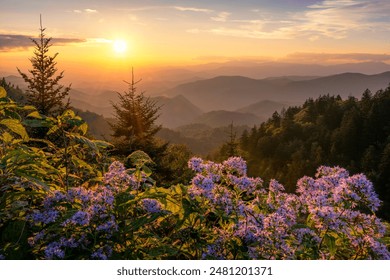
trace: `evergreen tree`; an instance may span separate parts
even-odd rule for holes
[[[114,110],[115,122],[111,122],[110,125],[113,131],[113,136],[121,144],[116,147],[128,154],[135,150],[143,150],[148,153],[149,147],[153,146],[155,142],[154,135],[162,128],[155,123],[159,115],[160,107],[156,105],[156,102],[152,101],[149,97],[145,97],[143,92],[139,93],[138,94],[136,86],[141,80],[135,81],[134,78],[134,73],[132,70],[132,81],[127,83],[129,87],[123,94],[118,93],[119,103],[113,104]]]
[[[40,33],[38,39],[31,39],[35,46],[34,51],[34,55],[30,60],[33,68],[28,72],[33,76],[29,76],[23,72],[18,68],[19,73],[27,84],[29,88],[26,90],[28,103],[36,107],[41,114],[48,116],[54,116],[59,115],[69,107],[69,99],[64,102],[70,91],[70,85],[66,87],[58,83],[64,76],[63,71],[58,75],[56,75],[57,70],[56,66],[57,64],[55,60],[58,54],[58,52],[51,57],[48,53],[51,46],[51,38],[46,38],[45,30],[42,26],[42,21],[40,17]]]
[[[228,136],[228,140],[220,146],[217,152],[212,157],[214,160],[222,162],[230,157],[238,156],[242,154],[239,151],[239,142],[237,138],[237,134],[235,130],[232,122],[228,127],[229,131],[227,132]]]

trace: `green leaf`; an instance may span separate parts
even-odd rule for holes
[[[143,166],[145,164],[150,163],[154,163],[152,159],[144,152],[139,150],[137,150],[130,154],[127,158],[128,159],[136,166],[139,167]]]
[[[70,110],[66,110],[62,115],[62,117],[69,117],[74,118],[76,116],[74,111]]]
[[[145,166],[142,166],[142,170],[148,178],[150,175],[151,177],[152,173],[151,168],[150,170],[147,166],[143,165]]]
[[[29,111],[32,110],[36,111],[36,107],[35,107],[31,105],[23,105],[25,106],[21,107],[21,109]]]
[[[68,136],[69,138],[74,140],[79,143],[83,144],[87,146],[92,150],[99,152],[99,150],[94,141],[93,141],[86,137],[76,134],[70,134],[69,132]]]
[[[55,126],[51,127],[47,133],[47,135],[49,135],[56,132],[59,128],[56,124]]]
[[[7,96],[6,90],[2,87],[0,85],[0,98],[8,97]]]
[[[82,133],[82,135],[85,135],[86,134],[88,130],[88,126],[87,123],[83,122],[85,123],[82,123],[79,127],[79,128]]]
[[[324,236],[326,242],[328,246],[329,251],[331,255],[331,256],[335,256],[337,250],[336,243],[336,238],[334,236],[326,234],[325,237]]]
[[[24,127],[18,120],[12,119],[4,119],[0,121],[0,125],[1,124],[7,127],[8,129],[22,137],[23,140],[28,141],[29,139],[28,135]]]
[[[75,165],[77,169],[85,168],[86,169],[91,173],[94,171],[93,167],[86,162],[75,155],[72,155],[72,161]]]
[[[110,143],[105,141],[99,140],[93,140],[93,141],[98,148],[106,148],[112,146],[114,146]]]
[[[38,119],[42,119],[42,118],[38,111],[35,111],[31,112],[31,113],[26,116],[28,117],[37,118]]]
[[[42,119],[28,119],[23,121],[23,124],[30,127],[48,127],[49,125],[49,123]]]
[[[130,220],[131,222],[129,226],[129,229],[132,231],[136,231],[141,228],[145,225],[151,223],[160,217],[161,217],[161,214],[159,213],[153,213],[155,214],[147,215],[143,216],[133,221],[134,220]]]
[[[10,133],[6,132],[4,132],[1,137],[2,141],[5,143],[9,143],[14,139]]]

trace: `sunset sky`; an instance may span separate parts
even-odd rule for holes
[[[53,37],[53,52],[59,52],[58,61],[59,67],[74,74],[98,71],[105,73],[124,71],[130,67],[144,67],[175,65],[188,65],[237,59],[272,60],[308,63],[313,62],[322,63],[373,61],[390,62],[390,0],[343,0],[339,1],[293,0],[187,0],[177,1],[147,0],[143,1],[127,0],[71,0],[63,1],[41,0],[2,0],[0,12],[0,72],[15,73],[17,67],[27,70],[32,52],[30,38],[38,36],[39,22],[39,15],[42,14],[43,24],[49,37]]]

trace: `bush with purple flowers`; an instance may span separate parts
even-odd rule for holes
[[[141,165],[133,169],[126,169],[120,161],[114,161],[98,185],[74,187],[67,191],[51,190],[40,206],[28,215],[33,234],[28,239],[33,257],[40,259],[324,259],[390,259],[390,254],[383,240],[386,230],[382,221],[373,214],[381,204],[370,181],[362,174],[350,176],[346,170],[338,167],[319,167],[315,178],[303,177],[298,182],[297,194],[284,193],[284,186],[274,179],[266,184],[259,178],[247,177],[245,160],[235,157],[219,163],[194,158],[187,164],[196,172],[189,186],[179,185],[164,189],[153,185]]]
[[[207,242],[202,249],[202,258],[210,259],[390,259],[390,254],[382,239],[386,231],[384,224],[374,214],[380,205],[380,201],[375,193],[371,182],[362,174],[350,176],[346,170],[338,167],[333,168],[320,166],[315,178],[305,177],[299,180],[297,194],[284,194],[284,187],[273,179],[265,189],[261,179],[246,177],[246,163],[241,158],[231,158],[221,164],[205,162],[198,158],[193,158],[188,164],[196,173],[188,190],[189,196],[195,205],[200,216],[198,230],[202,232]]]
[[[107,188],[97,186],[95,188],[87,189],[83,187],[73,188],[67,192],[53,191],[44,199],[42,209],[34,211],[29,217],[32,224],[36,231],[28,240],[30,245],[34,248],[33,251],[37,257],[47,259],[91,259],[95,258],[102,259],[108,259],[112,254],[112,237],[119,229],[113,214],[114,202],[114,196],[112,191]]]

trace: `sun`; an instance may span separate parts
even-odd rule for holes
[[[117,39],[119,40],[114,40],[112,44],[113,44],[113,50],[118,54],[124,54],[127,50],[127,42],[125,40]]]

